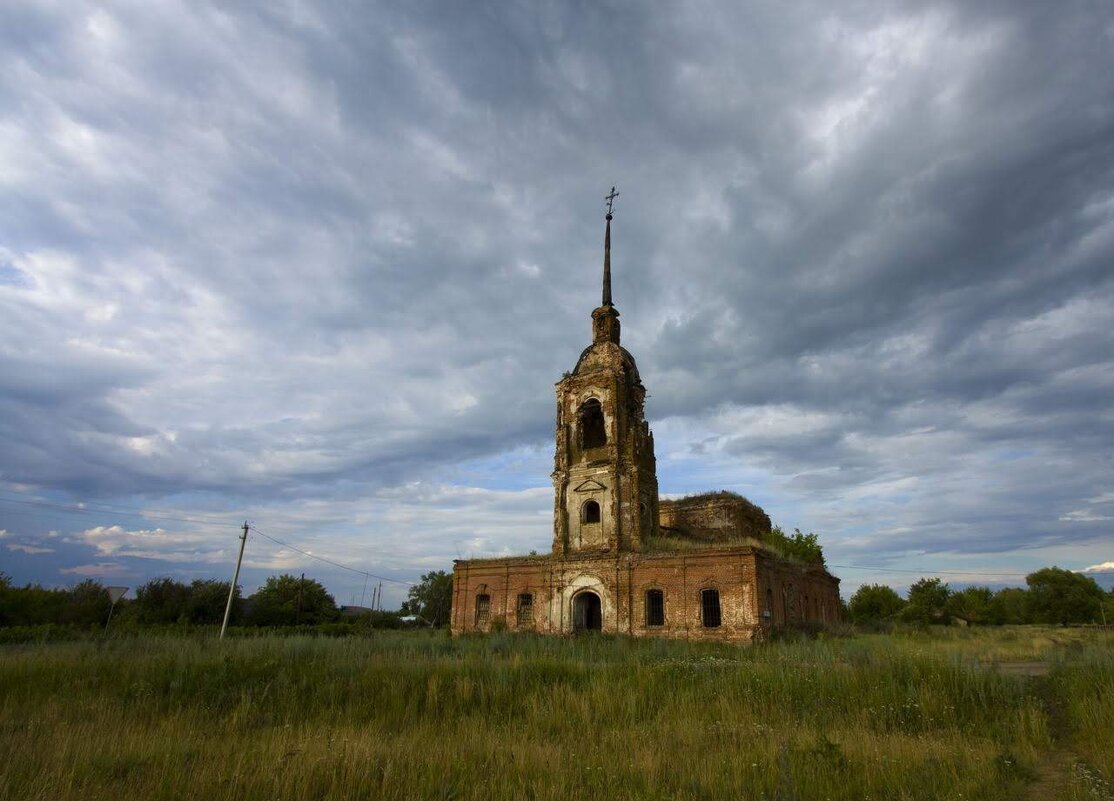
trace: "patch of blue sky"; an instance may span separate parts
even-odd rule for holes
[[[506,451],[439,467],[434,473],[433,480],[455,486],[473,487],[491,490],[518,491],[551,486],[550,475],[553,469],[553,445],[548,443],[520,446]]]
[[[19,288],[28,288],[32,286],[33,282],[30,276],[9,262],[4,261],[0,261],[0,285],[4,285]]]

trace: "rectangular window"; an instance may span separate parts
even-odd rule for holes
[[[531,593],[523,593],[518,595],[517,602],[517,625],[521,627],[530,625],[532,622],[533,597]]]
[[[479,594],[476,598],[475,618],[477,627],[485,626],[489,622],[490,614],[490,596],[487,594]]]
[[[703,626],[707,628],[715,628],[720,626],[721,622],[721,615],[720,598],[718,590],[712,589],[706,589],[701,592],[701,600],[702,622]]]
[[[646,626],[663,626],[665,621],[664,612],[664,594],[662,590],[652,589],[646,592],[646,597],[645,601],[646,609]]]

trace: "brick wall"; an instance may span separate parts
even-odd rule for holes
[[[583,591],[599,595],[603,631],[638,636],[661,636],[739,641],[748,641],[764,625],[779,626],[813,620],[831,621],[838,618],[838,580],[818,568],[803,568],[748,545],[662,554],[626,553],[564,559],[550,556],[458,561],[454,565],[452,629],[454,634],[503,628],[553,634],[572,634],[574,598]],[[705,589],[718,592],[721,621],[717,628],[703,626],[702,593]],[[647,625],[647,591],[661,591],[664,603],[664,625]],[[519,596],[529,596],[531,603],[519,620]],[[477,608],[480,596],[487,596],[486,616]]]
[[[659,522],[661,528],[671,530],[662,533],[677,534],[707,542],[718,542],[740,537],[750,537],[760,539],[771,530],[771,521],[762,509],[742,497],[726,494],[710,494],[686,499],[659,501]]]

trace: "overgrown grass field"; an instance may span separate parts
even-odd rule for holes
[[[1114,764],[1114,634],[1093,630],[1017,627],[772,643],[747,647],[603,637],[553,639],[508,635],[454,639],[434,633],[382,633],[342,639],[274,636],[218,642],[211,636],[161,636],[0,646],[0,799],[35,799],[528,799],[1071,799],[1110,798]],[[991,662],[1042,662],[1021,672],[993,668]]]

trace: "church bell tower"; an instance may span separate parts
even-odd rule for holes
[[[620,344],[619,312],[611,302],[610,241],[613,201],[618,194],[613,187],[607,201],[602,297],[601,305],[592,312],[593,343],[583,351],[573,371],[556,384],[557,408],[555,466],[552,476],[555,488],[553,553],[559,556],[639,550],[647,538],[657,533],[658,495],[653,436],[644,417],[645,392],[633,357]]]

